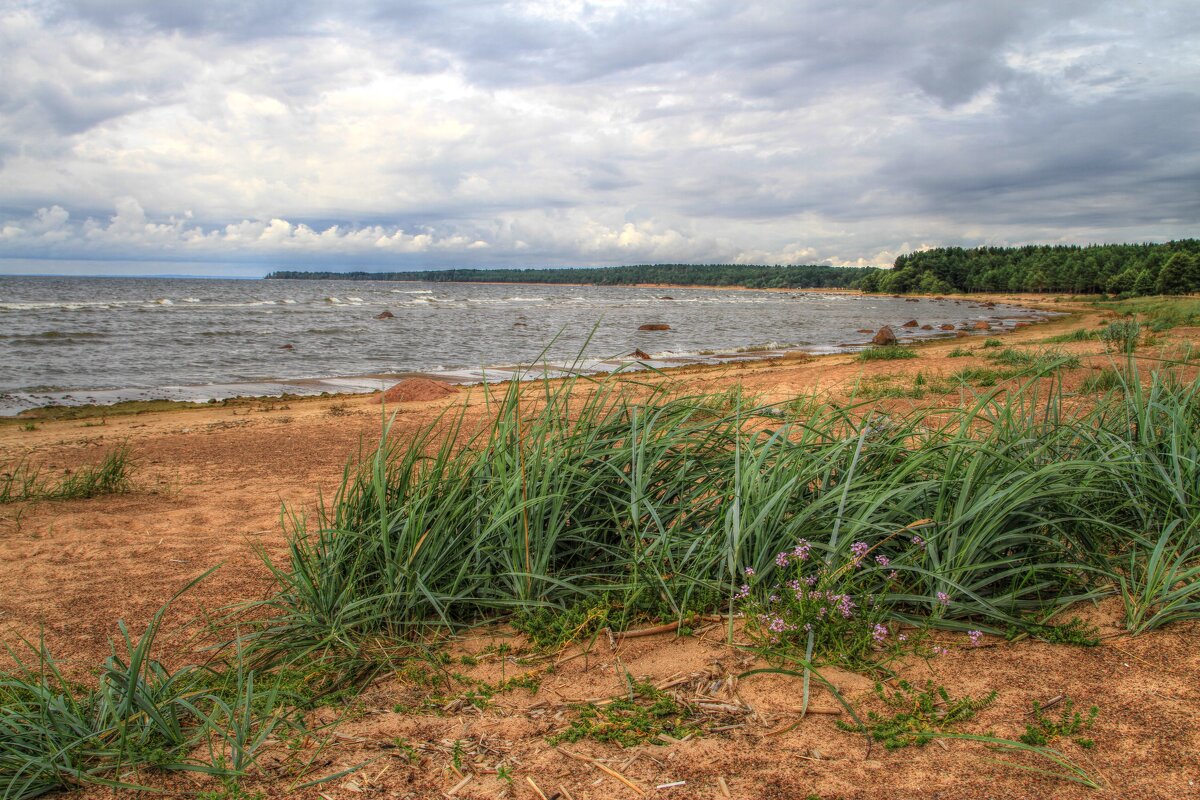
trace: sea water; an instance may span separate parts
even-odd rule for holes
[[[666,288],[430,283],[327,280],[248,280],[128,278],[0,277],[0,416],[50,404],[106,403],[135,399],[207,400],[238,396],[375,391],[406,375],[426,374],[461,383],[632,367],[638,362],[660,367],[688,363],[717,363],[772,356],[788,350],[825,353],[862,347],[871,337],[857,331],[886,325],[913,337],[953,334],[898,328],[910,319],[935,326],[987,321],[998,330],[1042,315],[1013,306],[983,307],[963,299],[925,300],[829,293]],[[640,331],[639,326],[654,323],[670,325],[667,331]]]

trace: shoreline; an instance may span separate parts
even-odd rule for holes
[[[265,402],[292,402],[326,399],[347,401],[354,398],[371,397],[404,379],[425,378],[458,387],[506,384],[517,376],[526,381],[567,378],[571,374],[600,376],[619,373],[675,373],[682,370],[723,370],[734,366],[775,362],[780,360],[809,361],[854,354],[872,345],[868,341],[842,343],[814,351],[804,347],[719,349],[697,353],[683,353],[664,358],[635,359],[628,356],[587,359],[592,368],[572,367],[561,363],[495,365],[479,369],[485,380],[463,375],[471,370],[438,371],[416,370],[403,372],[264,381],[257,384],[264,392],[240,392],[237,388],[256,384],[213,384],[168,388],[192,392],[191,397],[150,396],[158,390],[73,390],[70,395],[110,395],[112,402],[50,403],[21,410],[14,414],[0,414],[0,426],[32,420],[77,419],[161,411],[253,406]],[[947,300],[980,304],[993,302],[1039,315],[1021,320],[1027,324],[980,331],[968,330],[966,339],[1012,334],[1022,328],[1046,325],[1060,315],[1070,316],[1086,309],[1085,304],[1068,302],[1065,306],[1058,296],[1001,295],[912,295],[913,300]],[[937,331],[911,337],[905,329],[895,329],[903,346],[915,347],[960,340],[961,326],[954,331]],[[733,290],[793,292],[798,290],[759,290],[740,287],[713,287]],[[204,391],[220,390],[224,396],[202,397]],[[853,289],[835,293],[871,297]],[[287,391],[304,387],[318,387],[319,391]],[[128,398],[117,395],[127,391],[136,395]],[[648,285],[644,288],[672,288],[667,286]]]

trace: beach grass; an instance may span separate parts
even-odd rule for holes
[[[917,351],[898,345],[882,345],[868,348],[858,353],[857,360],[865,362],[881,360],[898,360],[918,358]]]
[[[108,452],[98,464],[81,466],[74,471],[53,480],[44,478],[42,472],[23,459],[7,467],[0,475],[0,504],[24,501],[86,499],[102,495],[121,494],[131,491],[133,487],[132,475],[133,463],[130,449],[123,445]]]
[[[863,571],[855,590],[876,598],[890,620],[940,627],[1001,632],[1073,602],[1120,592],[1128,596],[1131,630],[1191,614],[1200,586],[1189,582],[1177,597],[1171,576],[1190,576],[1200,538],[1194,449],[1199,443],[1195,386],[1158,374],[1147,384],[1131,380],[1086,411],[1066,402],[1060,388],[1035,383],[978,398],[966,408],[895,414],[807,404],[801,416],[785,416],[734,396],[675,396],[659,388],[634,397],[610,381],[569,380],[531,395],[512,387],[497,405],[494,424],[467,436],[461,418],[449,414],[407,442],[386,441],[362,469],[350,471],[336,496],[313,521],[293,516],[287,558],[271,565],[279,590],[255,611],[265,620],[247,637],[247,647],[287,659],[337,651],[362,657],[376,637],[412,641],[491,618],[605,602],[622,609],[622,620],[683,618],[694,611],[729,613],[748,569],[764,582],[777,573],[777,557],[803,539],[831,563],[851,561],[850,546],[861,543],[889,563],[888,576]],[[1036,372],[1063,363],[1062,358],[999,355]],[[975,383],[1005,373],[958,377]]]

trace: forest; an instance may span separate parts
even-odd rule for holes
[[[398,272],[274,271],[268,279],[307,279],[574,284],[613,286],[648,284],[810,289],[854,288],[870,293],[1047,292],[1114,296],[1179,295],[1200,292],[1200,239],[1187,239],[1163,243],[1107,244],[1082,246],[1038,245],[975,248],[943,247],[900,255],[891,269],[840,267],[821,265],[784,266],[659,264],[597,268],[461,269]]]
[[[1200,240],[1190,239],[1164,243],[1112,244],[1081,246],[1030,245],[1021,247],[937,248],[898,256],[892,270],[864,273],[856,288],[869,292],[936,294],[954,292],[1049,292],[1079,294],[1107,294],[1120,296],[1175,295],[1200,291]]]

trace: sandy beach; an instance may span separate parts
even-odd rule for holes
[[[1001,693],[981,722],[1001,736],[1021,732],[1030,703],[1069,693],[1080,707],[1101,706],[1094,750],[1077,754],[1109,787],[1099,792],[997,764],[995,755],[976,742],[948,742],[891,753],[836,730],[837,706],[818,692],[815,715],[797,717],[797,678],[764,675],[745,680],[721,698],[753,707],[752,716],[732,718],[725,734],[623,752],[590,743],[556,750],[543,740],[549,720],[563,704],[617,692],[616,664],[658,683],[705,681],[749,666],[748,656],[724,645],[721,626],[699,625],[695,636],[651,635],[602,643],[585,657],[518,667],[492,655],[460,668],[473,678],[492,682],[531,669],[543,674],[540,692],[509,692],[482,711],[471,708],[404,714],[391,710],[418,690],[401,675],[384,675],[360,698],[329,755],[328,771],[379,758],[350,777],[299,792],[282,780],[262,779],[252,787],[272,797],[437,797],[457,786],[453,797],[539,797],[566,786],[573,799],[635,797],[635,791],[609,774],[617,771],[651,798],[1093,797],[1152,798],[1200,795],[1200,729],[1194,711],[1200,704],[1200,623],[1181,623],[1134,638],[1121,632],[1119,602],[1112,598],[1070,610],[1098,627],[1103,643],[1090,649],[1002,639],[908,666],[912,679],[933,678],[966,694]],[[25,460],[53,476],[96,461],[117,444],[128,444],[134,460],[134,492],[84,500],[31,502],[0,505],[0,638],[7,643],[41,638],[81,680],[104,655],[121,619],[135,632],[186,582],[214,566],[219,569],[175,603],[160,643],[160,657],[169,663],[203,659],[189,636],[199,630],[198,614],[266,595],[272,585],[259,553],[278,556],[285,546],[281,508],[308,514],[339,485],[347,462],[376,445],[383,411],[374,397],[357,395],[281,400],[266,398],[135,414],[0,422],[0,462]],[[715,392],[736,386],[771,403],[814,393],[845,399],[867,382],[935,377],[977,362],[977,357],[949,358],[953,349],[979,347],[983,334],[921,343],[915,360],[861,362],[850,355],[792,356],[713,367],[687,366],[651,378],[694,392]],[[1004,345],[1036,345],[1048,336],[1106,323],[1106,312],[1042,295],[989,298],[1073,315],[1003,334]],[[468,421],[487,417],[481,389],[464,389],[444,399],[387,406],[399,440],[454,404],[466,403]],[[466,784],[447,765],[448,743],[464,740],[478,753],[503,752],[531,779],[510,785],[478,769]],[[1057,345],[1082,361],[1059,375],[1069,390],[1112,361],[1099,341]],[[503,629],[485,628],[453,646],[452,653],[478,653],[500,641],[515,643]],[[1175,328],[1141,353],[1148,360],[1165,348],[1200,343],[1200,328]],[[847,697],[868,697],[870,680],[832,669]],[[885,407],[960,403],[955,395],[880,399]],[[380,746],[403,738],[422,754],[415,766]],[[170,791],[195,791],[201,780],[171,778]],[[602,771],[588,758],[609,757]],[[93,787],[87,796],[107,796],[109,791]]]

